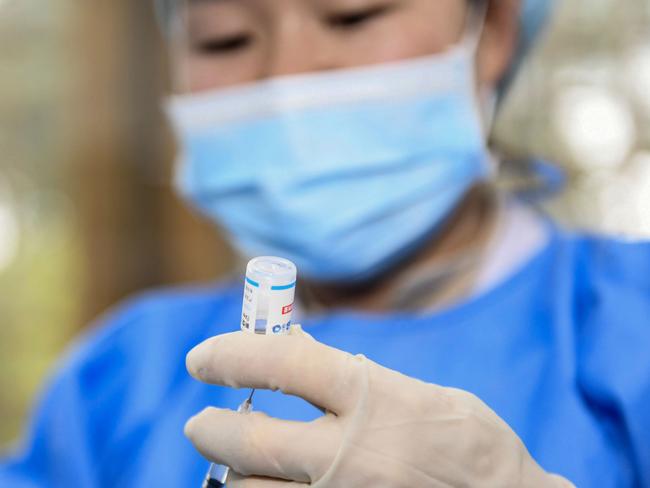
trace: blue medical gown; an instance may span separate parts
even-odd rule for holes
[[[306,321],[305,326],[320,341],[354,353],[361,353],[386,366],[423,380],[471,391],[493,408],[521,437],[536,460],[549,471],[562,474],[581,487],[617,487],[650,486],[650,246],[575,236],[553,229],[549,245],[507,281],[467,303],[426,316],[404,313],[371,315],[342,310]],[[182,434],[186,419],[209,405],[235,408],[247,392],[200,384],[187,376],[184,356],[195,345],[213,335],[237,329],[240,317],[242,284],[236,283],[217,287],[163,291],[142,296],[117,310],[72,349],[39,403],[27,437],[17,454],[0,462],[0,486],[21,488],[152,487],[199,487],[207,465]],[[301,400],[269,392],[257,392],[254,407],[283,418],[308,419],[320,415],[318,411]]]

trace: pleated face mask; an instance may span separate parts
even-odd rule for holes
[[[169,104],[169,113],[181,145],[177,179],[178,190],[192,204],[226,229],[233,244],[245,256],[278,255],[296,262],[301,275],[320,282],[362,281],[377,275],[430,239],[471,187],[489,174],[488,154],[476,94],[475,45],[465,42],[442,54],[381,65],[272,79],[231,89],[174,97]]]

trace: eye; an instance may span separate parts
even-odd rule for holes
[[[339,13],[335,13],[327,17],[327,22],[330,27],[342,30],[346,30],[361,27],[365,24],[382,16],[390,12],[392,9],[391,5],[377,5],[357,10]]]
[[[217,37],[210,39],[200,40],[195,43],[195,50],[203,54],[216,55],[229,54],[244,50],[252,44],[253,40],[253,36],[244,33],[223,37]]]

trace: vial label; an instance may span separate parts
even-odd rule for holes
[[[289,332],[291,324],[291,320],[295,293],[295,283],[286,287],[273,287],[270,296],[266,332],[268,334],[285,334]]]
[[[246,280],[244,287],[244,294],[242,310],[241,328],[245,331],[253,331],[252,327],[254,327],[257,321],[257,308],[259,287],[254,286]]]
[[[244,289],[241,323],[241,330],[262,334],[285,334],[289,332],[291,324],[295,292],[295,283],[284,286],[274,286],[269,289],[262,289],[258,283],[246,278]]]

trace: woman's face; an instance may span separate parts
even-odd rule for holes
[[[442,51],[460,40],[464,31],[469,8],[467,0],[185,0],[183,36],[176,46],[177,69],[183,73],[183,91],[197,92],[225,87],[283,75],[353,67],[433,54]],[[494,30],[489,23],[498,21],[502,30],[510,25],[504,21],[503,5],[510,5],[510,23],[516,25],[516,0],[500,0],[490,11],[479,60],[480,73],[486,65],[496,65],[497,54],[509,53],[513,46],[484,39]],[[499,32],[497,39],[505,40],[504,32]],[[487,74],[493,78],[499,73]]]

